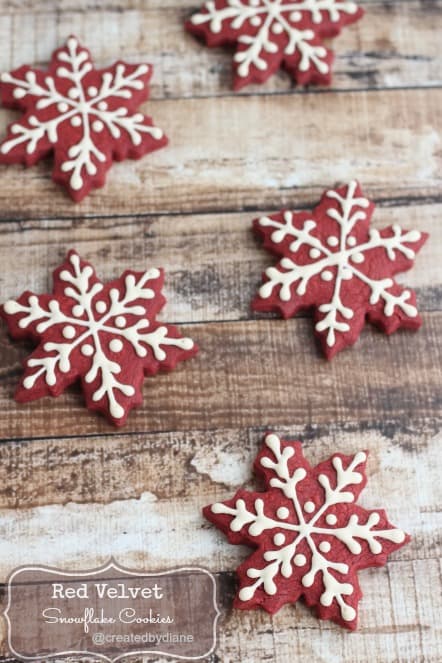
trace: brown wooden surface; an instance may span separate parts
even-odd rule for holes
[[[354,663],[439,662],[441,653],[441,507],[440,456],[442,288],[442,156],[440,136],[442,117],[441,0],[366,1],[367,16],[334,42],[338,60],[331,89],[294,89],[285,73],[236,95],[231,92],[230,54],[224,49],[208,50],[182,31],[183,20],[199,2],[170,0],[44,1],[0,0],[0,70],[48,61],[51,51],[72,31],[90,47],[100,67],[120,56],[129,61],[147,60],[155,65],[151,101],[144,108],[171,137],[171,147],[139,161],[115,165],[105,187],[75,206],[51,180],[50,161],[28,170],[0,167],[0,292],[2,301],[28,288],[46,292],[52,271],[71,247],[93,262],[102,278],[115,278],[123,269],[165,266],[167,303],[162,318],[182,325],[202,348],[199,356],[172,373],[145,381],[143,406],[131,414],[126,428],[117,431],[83,407],[79,388],[56,399],[20,406],[11,399],[28,346],[11,343],[2,324],[0,335],[0,583],[18,564],[39,563],[82,569],[100,565],[113,554],[123,566],[155,570],[186,564],[203,564],[217,574],[222,592],[220,642],[212,663],[313,661]],[[315,463],[337,450],[347,453],[369,448],[369,482],[361,501],[367,507],[386,506],[392,521],[412,533],[413,541],[394,556],[386,568],[360,573],[363,592],[358,633],[349,635],[330,623],[319,623],[304,605],[288,606],[272,617],[260,611],[249,613],[231,611],[235,568],[247,551],[231,545],[199,516],[202,505],[227,497],[242,484],[253,486],[250,466],[266,427],[304,440],[308,459]],[[389,338],[367,327],[356,346],[328,363],[319,355],[308,316],[285,321],[250,313],[249,303],[271,258],[249,232],[252,217],[284,206],[312,207],[325,187],[357,176],[377,205],[374,223],[378,228],[395,222],[432,233],[413,270],[399,278],[416,289],[425,324],[417,334],[399,333]],[[0,131],[15,114],[0,109]]]

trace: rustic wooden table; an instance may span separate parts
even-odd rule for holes
[[[200,344],[201,354],[172,373],[145,382],[143,406],[132,412],[127,426],[119,431],[83,408],[80,390],[22,407],[11,398],[27,348],[9,341],[3,324],[0,333],[0,534],[0,569],[3,582],[14,567],[28,562],[83,569],[99,566],[113,554],[123,566],[154,570],[185,564],[206,566],[217,574],[223,598],[218,651],[211,661],[252,663],[274,661],[373,663],[442,661],[440,544],[442,491],[440,481],[442,170],[440,134],[442,111],[442,0],[366,1],[366,18],[345,31],[335,43],[337,58],[332,89],[295,90],[282,72],[262,87],[250,87],[240,94],[231,93],[230,54],[225,50],[208,50],[183,31],[183,20],[199,3],[195,0],[0,0],[0,70],[8,70],[24,63],[44,63],[70,32],[79,35],[102,67],[118,57],[155,64],[151,100],[145,107],[171,138],[171,147],[139,161],[113,166],[106,187],[75,206],[51,180],[51,162],[24,171],[19,167],[0,167],[0,280],[2,301],[27,289],[47,291],[51,272],[71,247],[93,262],[102,278],[111,279],[127,268],[144,269],[146,265],[164,266],[167,272],[167,320],[179,323]],[[320,623],[304,605],[287,606],[273,617],[261,611],[244,613],[230,610],[235,568],[247,551],[230,545],[199,515],[202,505],[228,497],[240,485],[251,482],[251,463],[266,427],[304,440],[307,458],[314,463],[338,450],[347,454],[368,447],[370,481],[361,501],[367,507],[387,506],[391,520],[413,534],[413,542],[394,555],[387,567],[360,573],[363,592],[359,630],[352,635],[330,623]],[[395,222],[432,233],[413,270],[401,278],[416,289],[425,324],[417,334],[398,333],[389,338],[367,327],[356,346],[327,364],[313,342],[311,320],[303,316],[287,321],[250,314],[249,303],[271,258],[251,236],[252,217],[282,207],[312,207],[325,187],[357,177],[377,204],[375,227]],[[15,113],[0,110],[1,133]]]

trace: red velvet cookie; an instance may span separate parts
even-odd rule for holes
[[[264,239],[264,246],[281,258],[277,266],[267,269],[263,277],[263,284],[252,304],[256,311],[276,311],[286,318],[293,317],[299,310],[315,308],[315,330],[327,358],[331,358],[340,350],[355,343],[367,319],[387,334],[391,334],[399,328],[418,329],[422,322],[417,310],[415,292],[405,289],[394,280],[394,275],[412,268],[415,256],[429,236],[416,230],[404,231],[397,224],[379,231],[369,226],[375,205],[364,197],[357,181],[352,183],[324,193],[320,203],[311,213],[286,211],[254,220],[254,231]]]
[[[161,293],[164,277],[162,270],[153,268],[145,272],[127,271],[117,280],[104,284],[98,279],[91,265],[81,259],[75,251],[70,251],[65,261],[54,273],[53,294],[36,295],[26,290],[17,300],[7,301],[0,309],[0,314],[7,322],[10,334],[17,339],[32,338],[39,346],[24,363],[25,373],[16,394],[17,401],[28,402],[47,395],[58,396],[80,377],[87,407],[101,412],[117,426],[124,424],[131,409],[142,402],[142,385],[144,377],[154,375],[161,369],[171,370],[181,361],[196,355],[197,347],[190,338],[183,338],[176,327],[155,320],[166,301]]]
[[[237,51],[234,57],[234,88],[239,89],[250,83],[263,83],[281,67],[285,67],[300,85],[313,84],[330,84],[333,53],[323,45],[325,39],[338,35],[343,27],[360,19],[364,11],[352,0],[263,0],[208,0],[199,13],[194,13],[186,23],[187,31],[204,38],[209,48],[227,44],[237,44]]]
[[[362,595],[357,576],[358,569],[385,565],[389,555],[409,541],[410,537],[389,523],[383,509],[368,511],[355,503],[366,484],[365,467],[367,454],[359,451],[354,457],[335,454],[328,460],[312,468],[304,458],[300,442],[289,442],[282,440],[275,434],[268,434],[255,462],[255,471],[265,482],[265,492],[238,491],[232,499],[205,507],[204,516],[225,533],[230,543],[250,546],[256,549],[237,570],[240,588],[233,606],[241,609],[262,608],[273,614],[287,603],[293,603],[303,596],[308,606],[314,606],[319,618],[332,620],[352,630],[357,627],[357,608]]]
[[[167,144],[167,139],[162,130],[154,126],[150,118],[137,111],[138,107],[148,99],[148,84],[152,74],[152,67],[146,64],[134,65],[119,61],[107,69],[98,70],[94,68],[89,51],[82,47],[72,35],[63,47],[54,52],[49,69],[44,71],[25,66],[1,76],[0,83],[1,101],[6,107],[23,111],[23,117],[9,126],[7,137],[0,146],[0,163],[32,165],[54,152],[53,180],[65,186],[74,201],[80,201],[94,188],[102,187],[112,162],[128,158],[136,159]]]

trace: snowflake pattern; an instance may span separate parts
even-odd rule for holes
[[[333,53],[322,44],[324,39],[338,35],[342,27],[362,18],[363,10],[352,0],[207,0],[201,12],[193,14],[185,26],[192,33],[205,39],[209,47],[237,43],[238,47],[234,58],[235,90],[253,82],[260,83],[264,82],[283,65],[299,84],[330,84]]]
[[[17,400],[26,402],[48,395],[57,396],[80,377],[88,408],[103,412],[115,425],[123,425],[131,408],[142,402],[141,389],[144,375],[154,375],[161,369],[172,370],[178,362],[196,354],[197,348],[192,339],[182,337],[176,327],[156,321],[156,317],[166,302],[161,293],[164,277],[162,270],[154,268],[144,272],[127,271],[119,279],[104,285],[97,277],[91,265],[81,259],[75,251],[70,251],[64,263],[54,272],[54,285],[53,294],[36,295],[26,291],[19,299],[6,302],[0,312],[7,323],[12,336],[19,339],[29,337],[38,342],[38,347],[25,362],[25,373],[16,395]]]
[[[162,130],[152,125],[152,120],[135,110],[148,98],[148,84],[152,74],[152,67],[146,64],[132,65],[119,61],[107,69],[95,70],[89,51],[82,47],[72,35],[63,47],[54,52],[48,72],[24,66],[10,73],[3,73],[0,79],[1,102],[7,107],[23,111],[26,115],[19,121],[9,125],[7,137],[0,146],[0,163],[20,163],[31,166],[54,151],[53,179],[66,187],[74,201],[82,200],[92,189],[104,186],[106,173],[114,160],[120,161],[126,158],[136,159],[167,144],[167,139]]]
[[[314,307],[316,312],[315,331],[321,342],[325,354],[329,359],[340,350],[356,341],[367,319],[389,334],[401,327],[417,330],[422,323],[417,311],[415,293],[398,285],[392,277],[397,273],[411,268],[416,254],[429,236],[416,230],[404,231],[396,224],[381,231],[369,227],[374,205],[363,194],[356,181],[342,187],[325,192],[319,205],[312,213],[283,211],[270,217],[263,217],[254,221],[254,229],[264,240],[265,247],[282,258],[277,266],[266,270],[258,296],[253,300],[253,309],[260,311],[277,311],[287,319],[300,310]]]
[[[313,469],[304,458],[300,442],[286,442],[274,434],[268,434],[255,463],[256,472],[265,480],[265,492],[260,493],[241,490],[230,500],[208,506],[204,510],[205,516],[226,534],[231,544],[244,544],[258,549],[238,568],[240,587],[234,606],[244,609],[261,607],[273,614],[287,603],[295,603],[302,595],[309,606],[316,606],[320,619],[330,619],[350,629],[355,629],[357,624],[357,606],[362,595],[357,578],[357,571],[363,568],[385,565],[389,555],[407,542],[410,537],[390,524],[384,510],[368,511],[355,503],[366,483],[365,468],[367,454],[359,451],[354,457],[336,454]]]

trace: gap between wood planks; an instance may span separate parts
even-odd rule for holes
[[[326,362],[316,349],[310,320],[258,320],[193,327],[187,325],[186,332],[200,344],[201,353],[171,374],[163,374],[144,381],[144,405],[132,411],[129,419],[131,430],[185,430],[231,426],[278,425],[294,422],[320,423],[334,419],[343,422],[354,417],[355,411],[363,419],[397,416],[437,416],[441,409],[439,328],[442,323],[442,312],[426,313],[425,325],[418,334],[397,333],[388,338],[368,328],[361,336],[356,349],[343,352],[331,362]],[[53,435],[101,433],[115,430],[103,418],[86,410],[78,386],[70,389],[57,399],[47,398],[21,406],[11,399],[21,372],[19,360],[26,355],[26,350],[10,343],[5,339],[1,344],[3,374],[0,384],[0,407],[5,413],[0,422],[0,437],[42,437],[50,426]],[[273,367],[269,373],[263,360]]]
[[[408,468],[415,480],[415,460],[421,459],[433,465],[440,442],[440,416],[426,417],[418,415],[404,419],[390,417],[382,419],[315,422],[300,419],[288,425],[261,425],[237,429],[227,428],[163,431],[107,433],[86,435],[16,439],[3,443],[0,448],[0,501],[2,508],[29,508],[50,504],[83,503],[105,504],[114,500],[139,499],[148,490],[159,500],[194,498],[196,494],[228,492],[244,484],[254,485],[258,491],[261,483],[253,479],[253,462],[266,432],[272,430],[288,440],[301,440],[307,461],[313,466],[338,451],[349,455],[365,448],[369,451],[368,475],[374,474],[376,483],[381,479],[379,455],[382,451],[385,467],[391,472],[391,466]],[[438,513],[438,499],[432,500],[427,493],[438,492],[439,486],[430,482],[420,494],[412,493],[414,499],[423,498],[426,516]],[[370,481],[367,493],[374,501],[378,490],[388,490],[388,483],[372,487]],[[164,469],[172,464],[176,465],[174,476],[166,479]],[[41,485],[41,490],[35,491],[35,485]],[[434,505],[434,512],[425,508]]]
[[[440,194],[442,160],[438,127],[442,117],[442,93],[442,89],[409,91],[392,90],[386,95],[373,92],[329,95],[328,113],[324,115],[314,95],[222,98],[215,100],[190,100],[153,102],[163,113],[152,113],[173,138],[170,147],[138,161],[127,160],[123,166],[115,165],[109,174],[107,187],[96,191],[78,206],[67,201],[65,193],[50,180],[50,164],[42,163],[26,172],[19,167],[3,167],[1,171],[3,186],[0,198],[3,218],[42,218],[66,215],[66,204],[70,205],[70,215],[85,217],[99,209],[104,216],[124,214],[128,208],[127,200],[136,201],[136,210],[145,209],[151,214],[176,212],[197,214],[201,210],[281,208],[296,199],[296,208],[317,197],[336,180],[358,179],[373,198],[390,198],[400,195],[431,198]],[[278,123],[279,132],[272,132],[272,123]],[[293,112],[298,118],[294,131]],[[376,116],[376,125],[370,120]]]
[[[0,60],[2,69],[11,69],[26,63],[47,63],[52,50],[59,46],[69,33],[75,32],[92,51],[98,66],[114,60],[117,54],[134,61],[147,60],[154,66],[154,76],[151,82],[151,99],[169,98],[173,99],[232,95],[231,53],[228,48],[209,49],[184,31],[184,21],[197,6],[173,8],[155,3],[147,8],[139,2],[140,9],[112,10],[111,3],[107,9],[87,6],[87,11],[67,11],[68,4],[75,8],[72,2],[44,14],[24,12],[5,13],[0,19]],[[365,4],[367,12],[364,20],[344,30],[336,41],[333,89],[383,89],[397,87],[423,87],[441,84],[440,69],[441,56],[437,38],[441,17],[442,3],[438,2],[412,2],[403,4],[376,2]],[[303,93],[284,72],[279,72],[263,85],[249,86],[236,95],[262,95],[290,90]],[[24,29],[28,37],[25,41],[20,38]],[[12,41],[13,49],[6,48]]]

